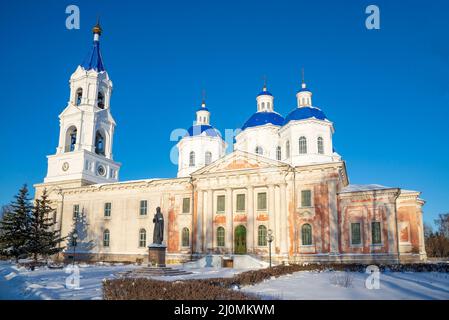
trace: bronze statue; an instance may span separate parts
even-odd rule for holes
[[[164,220],[163,216],[161,212],[161,208],[157,206],[156,210],[156,214],[154,216],[153,221],[154,225],[153,238],[153,243],[156,244],[162,244],[163,239],[164,225]]]

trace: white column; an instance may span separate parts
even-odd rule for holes
[[[280,230],[280,246],[281,254],[284,255],[288,255],[288,242],[287,238],[288,232],[288,225],[287,200],[286,187],[286,183],[282,183],[281,185],[280,183],[280,194],[281,210],[280,225],[281,223]]]
[[[276,248],[279,247],[280,241],[280,237],[281,233],[280,230],[280,226],[281,216],[280,218],[281,212],[281,204],[280,198],[281,200],[280,192],[280,188],[277,186],[275,189],[275,220],[274,218],[275,224],[273,229],[274,239],[274,240],[272,244],[273,253],[275,253]]]
[[[226,220],[226,230],[225,234],[226,240],[226,248],[229,253],[233,253],[234,249],[233,238],[233,218],[232,201],[233,203],[232,194],[232,189],[230,188],[226,188],[226,200],[225,204]]]
[[[269,216],[268,224],[267,228],[270,229],[275,230],[275,200],[274,185],[270,184],[269,186],[268,184],[268,218]]]
[[[205,227],[206,231],[206,252],[213,249],[213,238],[212,240],[213,234],[213,217],[214,213],[213,208],[213,192],[210,188],[208,191],[207,189],[207,207],[208,209],[206,215],[206,223]]]
[[[203,210],[204,212],[203,205],[203,191],[199,190],[198,193],[197,201],[196,206],[197,207],[196,212],[196,243],[195,252],[200,254],[203,250],[202,249],[203,236],[202,238],[203,214]]]
[[[254,207],[254,199],[253,195],[254,191],[252,186],[248,186],[247,189],[247,226],[248,233],[247,240],[247,246],[248,252],[254,252],[254,229],[256,221],[255,222]]]
[[[339,250],[339,234],[337,201],[337,183],[334,179],[328,183],[329,211],[329,228],[330,254],[338,254]]]

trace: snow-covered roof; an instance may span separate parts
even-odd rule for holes
[[[349,184],[349,185],[343,188],[340,193],[360,192],[365,191],[383,190],[386,189],[391,189],[393,188],[377,184]]]

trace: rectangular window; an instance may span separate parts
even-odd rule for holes
[[[110,217],[111,215],[111,208],[112,206],[110,202],[108,202],[104,204],[104,216],[106,217]]]
[[[301,206],[304,207],[311,207],[311,190],[302,190],[301,193]]]
[[[262,192],[257,194],[257,210],[266,210],[267,208],[267,196],[266,192]]]
[[[220,195],[218,196],[217,197],[217,213],[224,213],[225,209],[225,197],[224,195]]]
[[[381,238],[381,226],[380,222],[372,222],[371,227],[372,225],[372,244],[380,244],[382,243]]]
[[[245,211],[245,194],[237,194],[237,196],[236,201],[237,199],[236,210],[239,211]]]
[[[140,203],[140,215],[143,216],[147,215],[147,200],[141,200]]]
[[[190,211],[190,198],[183,198],[182,211],[182,213],[189,213]]]
[[[75,205],[73,205],[73,219],[77,219],[79,216],[79,205],[77,204]]]
[[[361,243],[361,224],[359,223],[351,223],[351,244],[354,245],[360,245]]]

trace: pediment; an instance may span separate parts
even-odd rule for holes
[[[277,167],[284,167],[289,165],[280,161],[273,160],[259,155],[253,154],[246,152],[237,150],[217,160],[209,165],[198,170],[191,174],[194,175],[209,173],[254,169],[261,169]]]

